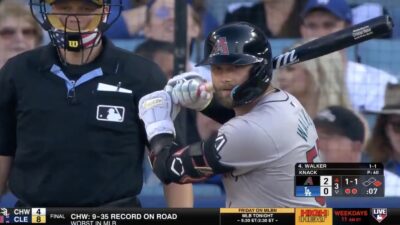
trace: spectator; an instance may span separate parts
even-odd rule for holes
[[[340,106],[331,106],[318,113],[317,117],[313,120],[316,126],[319,139],[319,148],[322,160],[326,162],[335,163],[354,163],[361,162],[361,158],[368,134],[367,135],[368,128],[367,124],[361,116],[350,110]],[[385,179],[385,196],[400,196],[400,177],[392,172],[386,170],[384,171]]]
[[[382,110],[378,113],[378,117],[375,125],[373,129],[372,137],[368,143],[366,148],[372,160],[376,162],[383,162],[386,169],[400,176],[400,85],[396,85],[388,85],[385,98],[385,105]]]
[[[146,11],[149,9],[147,8],[152,6],[157,0],[152,0],[145,1],[141,0],[137,1],[133,0],[122,0],[124,8],[121,15],[122,15],[116,22],[115,26],[109,30],[106,34],[108,37],[118,39],[125,39],[139,36],[139,37],[143,36],[143,29],[145,25],[146,21]],[[199,21],[203,29],[201,33],[206,34],[216,27],[218,23],[214,17],[205,9],[204,2],[203,0],[186,0],[190,4],[190,8],[198,14],[201,21]],[[158,0],[162,2],[166,0]]]
[[[142,43],[135,49],[134,53],[135,53],[153,61],[159,65],[161,69],[167,77],[167,79],[171,79],[174,74],[173,72],[174,58],[174,46],[172,43],[168,42],[158,41],[150,39],[148,39]]]
[[[170,42],[174,42],[174,37],[175,5],[175,0],[156,0],[148,2],[148,8],[146,14],[146,22],[144,30],[145,36],[152,39]],[[198,12],[194,11],[193,7],[188,3],[187,10],[188,15],[187,28],[187,39],[188,45],[192,39],[196,39],[200,36],[201,28],[201,16]]]
[[[398,82],[396,78],[386,72],[370,66],[346,60],[345,82],[351,103],[353,108],[358,111],[379,111],[382,107],[384,103],[384,96],[386,85],[389,83],[396,83]],[[351,25],[352,18],[352,14],[349,6],[345,0],[309,0],[302,13],[302,20],[301,31],[302,37],[307,39],[320,37],[345,28]],[[345,51],[340,52],[345,56]]]
[[[278,70],[278,81],[280,88],[292,94],[297,98],[307,111],[311,118],[314,118],[319,111],[330,105],[340,105],[344,107],[350,107],[346,89],[344,83],[344,64],[342,56],[337,52],[314,59],[306,61],[302,63],[291,65]]]
[[[8,59],[13,57],[21,53],[32,49],[36,47],[41,43],[43,36],[42,31],[40,27],[36,22],[30,13],[28,8],[27,8],[21,3],[11,0],[5,0],[0,3],[0,68],[5,64]]]
[[[244,21],[249,22],[261,28],[269,38],[296,38],[300,37],[300,32],[299,28],[301,19],[300,14],[307,0],[263,0],[256,3],[234,3],[228,6],[228,11],[225,17],[224,24],[239,21]]]
[[[142,1],[128,0],[122,0],[122,4],[124,9],[121,13],[121,15],[116,21],[114,25],[105,33],[107,37],[114,39],[125,39],[142,35],[141,32],[144,26],[145,21],[146,3]],[[120,0],[112,0],[112,3],[115,3]],[[115,16],[115,10],[110,13]]]

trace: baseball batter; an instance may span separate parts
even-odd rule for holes
[[[270,83],[272,77],[271,48],[267,39],[260,29],[249,23],[240,22],[221,26],[209,35],[205,49],[205,59],[199,64],[211,66],[214,92],[214,97],[222,106],[235,110],[235,117],[224,124],[215,135],[205,141],[181,148],[174,145],[173,140],[175,132],[172,121],[177,108],[173,103],[202,111],[211,101],[210,93],[205,88],[199,76],[193,73],[183,74],[170,81],[165,91],[157,91],[143,97],[139,103],[140,118],[144,121],[148,138],[151,145],[151,161],[155,172],[162,181],[182,183],[200,181],[213,174],[224,173],[223,181],[226,191],[226,207],[319,207],[325,205],[324,198],[299,198],[294,196],[294,167],[297,162],[318,162],[317,135],[313,122],[295,97],[283,91],[273,87]]]
[[[222,126],[217,137],[217,149],[222,164],[235,168],[232,172],[225,175],[223,181],[227,196],[226,205],[230,207],[263,207],[267,206],[282,207],[319,206],[314,198],[294,198],[294,165],[298,162],[306,162],[308,154],[315,154],[316,148],[314,148],[317,136],[313,123],[297,99],[285,92],[275,89],[270,94],[264,95],[248,113],[234,118]]]

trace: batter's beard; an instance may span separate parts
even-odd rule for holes
[[[221,95],[223,94],[219,91],[216,91],[215,94],[215,96],[218,102],[223,106],[227,108],[232,109],[233,107],[233,100],[231,96],[226,97]]]

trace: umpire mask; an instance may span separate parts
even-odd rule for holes
[[[228,64],[233,65],[253,65],[252,70],[251,68],[249,79],[242,84],[237,86],[232,90],[231,94],[234,106],[238,106],[251,103],[252,102],[266,91],[270,84],[272,76],[272,57],[270,44],[267,38],[259,28],[249,23],[243,22],[236,22],[221,26],[208,35],[204,49],[204,58],[198,65]]]
[[[91,49],[99,44],[103,33],[117,20],[120,15],[122,8],[122,0],[112,0],[115,3],[111,4],[111,0],[80,0],[80,1],[85,2],[83,7],[72,7],[73,2],[79,3],[79,1],[62,0],[30,0],[30,5],[31,11],[34,17],[45,30],[48,31],[51,41],[58,49],[62,49],[65,51],[70,51],[79,52],[86,49]],[[81,62],[84,62],[83,57]]]

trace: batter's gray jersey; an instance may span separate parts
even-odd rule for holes
[[[250,112],[244,115],[233,118],[221,127],[216,142],[216,148],[221,158],[219,162],[236,168],[232,173],[224,175],[223,181],[226,191],[226,207],[322,207],[314,198],[294,197],[294,191],[295,163],[300,162],[307,162],[307,154],[309,154],[308,161],[319,162],[316,146],[317,134],[313,122],[296,98],[284,91],[277,91],[262,98]]]

